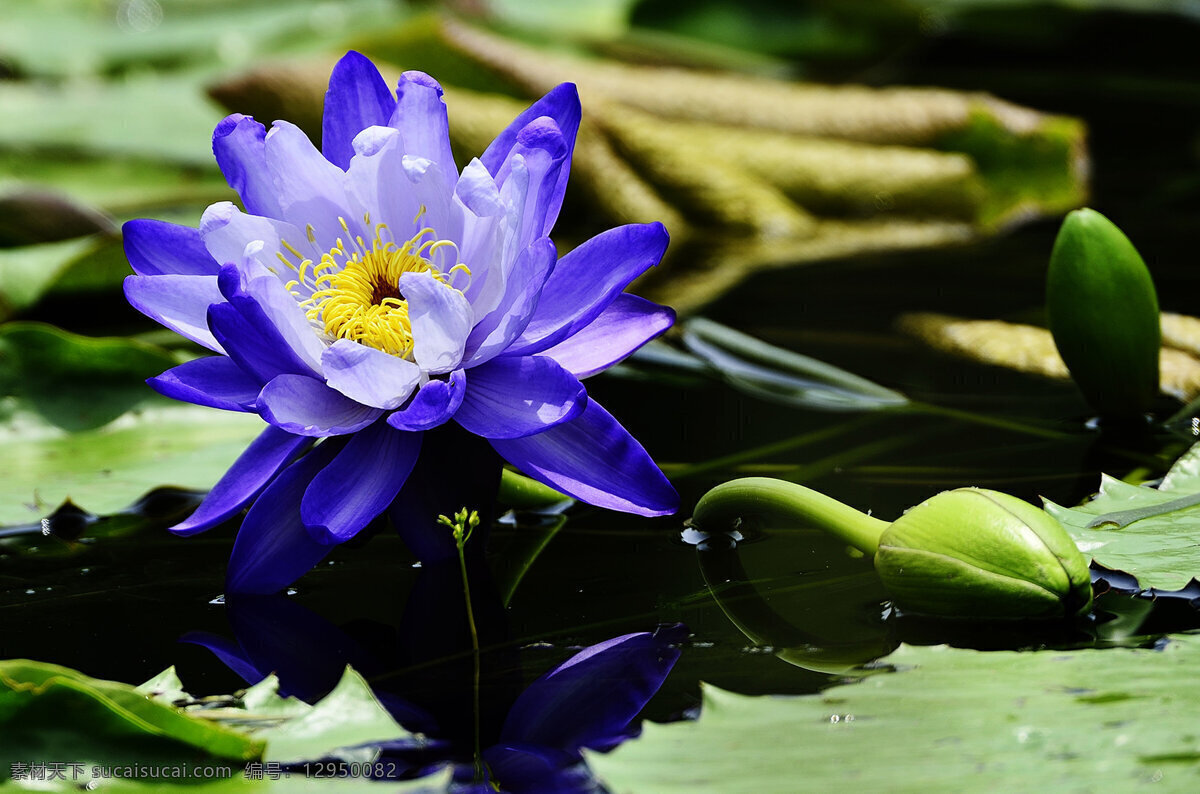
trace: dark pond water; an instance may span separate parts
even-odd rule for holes
[[[737,552],[701,551],[683,541],[684,520],[704,490],[747,473],[785,475],[885,519],[943,489],[972,484],[1072,504],[1096,489],[1100,472],[1157,475],[1189,441],[1165,432],[1113,439],[1086,428],[1087,409],[1072,387],[929,354],[890,329],[903,311],[933,310],[980,318],[1036,319],[1040,311],[1044,270],[1058,222],[1030,224],[991,241],[957,249],[864,257],[763,274],[739,286],[705,313],[714,320],[868,377],[926,403],[982,416],[980,422],[933,414],[821,414],[762,401],[711,381],[599,376],[588,387],[647,447],[676,481],[684,507],[679,516],[646,521],[577,505],[505,605],[482,571],[476,583],[483,642],[484,707],[502,711],[516,690],[581,647],[619,635],[682,622],[690,632],[675,670],[644,713],[654,719],[679,718],[698,704],[698,680],[743,693],[804,693],[829,685],[841,667],[884,654],[900,639],[994,647],[1088,644],[1096,640],[1072,628],[976,637],[963,628],[884,621],[879,587],[862,566],[834,549],[814,550],[809,532],[768,532],[749,539]],[[362,664],[378,687],[415,701],[466,709],[470,683],[458,613],[463,595],[456,574],[416,567],[401,543],[387,531],[356,547],[341,548],[279,601],[239,605],[218,602],[233,526],[191,539],[170,538],[157,523],[128,536],[101,538],[69,548],[53,537],[23,542],[0,553],[0,657],[29,657],[67,665],[101,677],[139,683],[174,663],[187,687],[196,694],[227,692],[245,686],[242,678],[204,645],[241,650],[284,678],[309,695],[349,659]],[[1115,220],[1141,249],[1157,281],[1164,310],[1200,312],[1194,238],[1200,202],[1197,144],[1200,92],[1182,84],[1197,67],[1158,59],[1154,71],[1139,68],[1136,53],[1095,50],[1118,37],[1119,19],[1069,41],[1022,48],[950,38],[898,62],[835,77],[981,88],[1042,109],[1082,115],[1091,125],[1095,206]],[[497,526],[488,560],[499,582],[507,582],[506,561],[550,520],[522,515],[521,526]],[[798,439],[793,448],[731,464],[701,465],[787,439]],[[996,420],[1012,421],[1050,434],[995,427]],[[1168,22],[1141,22],[1162,34]]]

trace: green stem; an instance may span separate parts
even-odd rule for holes
[[[694,511],[693,522],[699,529],[717,530],[733,526],[746,514],[752,514],[772,523],[789,523],[808,522],[835,535],[868,556],[873,556],[877,551],[880,537],[891,523],[871,517],[832,498],[798,484],[767,478],[752,477],[729,481],[714,488],[702,497]]]
[[[465,542],[460,540],[457,544],[459,564],[464,590],[468,625],[472,643],[473,673],[474,760],[475,782],[482,782],[484,778],[482,764],[480,730],[481,723],[480,692],[481,664],[479,642],[469,585],[468,574],[465,561]]]

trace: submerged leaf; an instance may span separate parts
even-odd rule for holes
[[[800,354],[768,344],[756,338],[703,318],[692,318],[685,326],[683,341],[688,350],[705,361],[722,377],[741,390],[772,401],[812,409],[836,411],[877,410],[905,405],[909,402],[904,395],[834,366]]]

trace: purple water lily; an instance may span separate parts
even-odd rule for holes
[[[149,382],[167,396],[210,407],[258,413],[269,425],[236,462],[192,516],[172,529],[181,536],[202,532],[252,504],[235,542],[226,586],[231,591],[270,593],[294,581],[336,545],[352,537],[395,500],[420,453],[424,432],[450,422],[488,441],[498,454],[530,476],[592,505],[649,516],[674,512],[679,497],[643,448],[586,390],[579,380],[605,369],[670,327],[673,311],[622,291],[634,278],[659,262],[669,239],[661,224],[632,224],[603,232],[559,259],[549,235],[562,201],[581,110],[574,86],[562,84],[531,106],[460,172],[453,163],[441,86],[422,72],[405,72],[393,96],[372,62],[352,51],[335,66],[326,96],[320,153],[296,126],[277,121],[269,132],[252,118],[234,113],[217,126],[212,143],[217,161],[246,211],[226,201],[207,208],[197,229],[151,220],[130,221],[124,228],[126,254],[136,274],[125,279],[126,297],[137,310],[219,354],[177,366]]]

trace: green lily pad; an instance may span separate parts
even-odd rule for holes
[[[62,666],[26,660],[0,661],[0,721],[6,740],[0,752],[5,774],[11,763],[42,759],[127,763],[173,758],[184,761],[198,755],[242,761],[259,757],[264,743],[151,700],[128,684],[95,679]]]
[[[1134,649],[1025,653],[903,646],[886,660],[898,670],[802,697],[747,697],[706,687],[699,721],[645,726],[642,737],[604,755],[587,752],[588,762],[615,794],[742,790],[786,794],[800,790],[918,792],[941,791],[1034,791],[1128,790],[1153,781],[1171,790],[1191,790],[1200,778],[1200,733],[1194,729],[1200,682],[1194,672],[1200,661],[1200,636],[1177,636],[1161,650]]]
[[[35,522],[68,498],[91,512],[105,514],[119,511],[153,488],[166,484],[197,490],[208,490],[265,426],[257,415],[217,411],[209,408],[169,405],[135,411],[102,428],[69,434],[21,413],[0,426],[5,453],[0,459],[0,526]]]
[[[254,732],[255,736],[266,741],[267,747],[264,756],[268,762],[293,763],[345,756],[341,749],[363,744],[408,738],[412,736],[400,726],[377,700],[365,680],[349,666],[338,684],[326,697],[312,707],[301,710],[281,725]],[[277,714],[285,703],[273,705],[265,701],[261,706]]]
[[[22,400],[49,423],[67,430],[87,430],[107,423],[154,394],[143,382],[179,362],[167,351],[145,343],[123,338],[96,338],[77,335],[44,323],[13,322],[0,326],[0,395],[6,392]]]
[[[1123,570],[1136,577],[1143,586],[1177,590],[1200,573],[1200,479],[1197,473],[1199,451],[1194,447],[1172,469],[1159,488],[1133,485],[1108,477],[1103,477],[1099,493],[1091,501],[1071,509],[1047,501],[1046,510],[1064,525],[1082,551],[1107,567]]]

